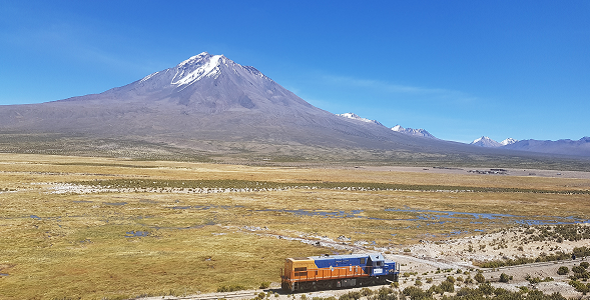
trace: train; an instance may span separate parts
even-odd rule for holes
[[[285,261],[285,267],[281,271],[282,290],[289,292],[311,291],[385,284],[398,281],[400,269],[398,263],[388,260],[380,253],[371,253],[369,254],[333,255],[314,256],[302,258],[287,258]]]

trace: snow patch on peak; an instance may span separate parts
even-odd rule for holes
[[[351,119],[368,123],[379,124],[377,125],[382,125],[381,123],[375,120],[371,120],[369,119],[363,118],[353,113],[345,113],[343,114],[335,114],[338,116],[347,118]]]
[[[182,85],[187,85],[195,82],[205,77],[212,77],[216,78],[220,73],[219,66],[225,56],[221,55],[217,55],[211,56],[206,52],[192,57],[179,64],[176,68],[176,72],[170,84],[181,86]]]
[[[475,140],[471,143],[469,144],[482,147],[498,147],[502,146],[502,144],[497,142],[486,136],[482,136],[482,137]]]
[[[208,57],[211,55],[207,52],[203,52],[199,54],[191,57],[178,64],[177,67],[181,67],[183,66],[192,64],[201,60],[204,58]]]
[[[405,131],[405,128],[401,127],[403,126],[397,125],[392,128],[391,129],[391,130],[399,132],[401,132]]]
[[[413,136],[430,138],[437,139],[437,138],[424,129],[420,129],[404,128],[399,125],[397,125],[390,129],[394,131],[404,134],[410,135]]]
[[[159,71],[154,73],[153,73],[147,76],[140,80],[140,82],[143,82],[148,80],[159,73],[160,73]]]
[[[508,145],[513,144],[519,141],[517,140],[512,138],[508,138],[499,143],[505,146]]]

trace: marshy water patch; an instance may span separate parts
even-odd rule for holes
[[[194,205],[190,206],[175,206],[169,207],[167,208],[175,209],[186,210],[190,209],[201,210],[206,210],[218,208],[228,210],[228,209],[237,208],[243,208],[244,206],[239,205],[235,206],[223,205]]]
[[[525,216],[508,214],[492,213],[476,213],[468,212],[446,211],[430,210],[412,209],[407,207],[403,209],[393,208],[386,208],[385,211],[396,212],[403,212],[416,213],[417,215],[415,219],[406,219],[406,221],[414,221],[435,220],[440,222],[444,219],[449,220],[481,220],[483,221],[469,222],[472,224],[484,224],[483,220],[489,220],[493,223],[497,220],[503,222],[507,222],[522,225],[561,225],[583,223],[590,223],[590,220],[582,218],[570,216],[566,217],[552,216]]]
[[[128,202],[103,202],[104,205],[118,206],[122,206],[128,204]]]
[[[145,237],[149,235],[151,233],[147,231],[127,231],[125,237],[128,238],[141,237]]]
[[[293,210],[287,209],[264,209],[255,211],[262,212],[282,212],[289,213],[293,214],[297,216],[318,216],[332,218],[365,218],[365,217],[358,215],[364,211],[362,210],[353,210],[349,212],[342,210],[335,211],[321,210],[311,210],[297,209]]]

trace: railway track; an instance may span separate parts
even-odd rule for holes
[[[234,292],[220,293],[199,295],[181,296],[160,296],[156,297],[136,298],[138,300],[153,300],[157,299],[170,300],[209,300],[226,299],[249,298],[253,298],[263,291],[237,291],[239,292]]]
[[[262,290],[256,291],[243,291],[220,293],[198,295],[182,296],[177,297],[175,296],[164,296],[141,298],[137,298],[137,300],[153,300],[157,299],[170,300],[207,300],[230,299],[241,299],[243,298],[250,299],[255,297],[262,292]],[[475,271],[480,270],[484,273],[490,273],[530,268],[539,267],[561,265],[569,265],[578,264],[583,261],[589,261],[590,257],[585,257],[583,258],[579,258],[575,260],[567,260],[546,262],[532,263],[520,265],[500,267],[496,268],[485,269],[474,267]],[[435,279],[441,278],[445,278],[449,276],[453,276],[462,275],[451,272],[442,272],[438,274],[418,275]],[[400,281],[405,277],[400,276]],[[402,269],[400,275],[404,273]]]

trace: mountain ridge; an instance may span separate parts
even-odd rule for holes
[[[432,139],[425,139],[394,131],[376,121],[368,122],[335,115],[312,105],[281,86],[255,68],[238,64],[222,55],[213,55],[203,52],[167,69],[152,73],[127,85],[110,89],[104,92],[37,104],[0,106],[0,133],[31,134],[35,135],[56,134],[99,140],[118,140],[143,141],[153,145],[163,145],[203,152],[209,155],[264,155],[313,157],[320,152],[333,157],[347,153],[348,157],[374,157],[380,160],[390,157],[408,159],[412,157],[466,157],[470,155],[525,155],[520,151],[489,149],[476,149],[461,143]]]

